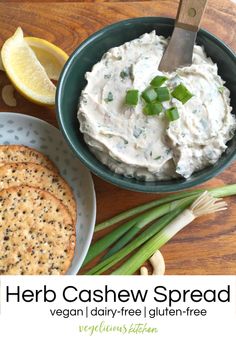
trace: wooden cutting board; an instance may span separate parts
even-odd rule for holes
[[[0,1],[0,48],[6,39],[13,34],[17,26],[21,26],[26,34],[44,38],[60,46],[69,54],[87,37],[94,32],[111,23],[132,17],[151,16],[160,16],[175,17],[178,4],[176,0],[168,0],[128,2],[104,2],[99,0],[95,2],[89,0],[84,2],[54,2],[38,1],[23,2],[19,0],[14,2],[8,1]],[[236,197],[228,198],[229,210],[220,214],[204,217],[194,222],[179,234],[161,250],[165,258],[166,264],[166,274],[236,274]],[[159,195],[138,193],[123,190],[105,182],[94,176],[94,180],[97,198],[97,221],[99,222],[129,208],[160,197]],[[203,21],[202,26],[219,37],[235,50],[236,46],[236,3],[228,0],[209,0],[209,4]],[[0,111],[14,111],[36,116],[47,121],[57,127],[54,109],[40,107],[30,103],[16,93],[17,106],[13,109],[6,106],[0,96]],[[216,178],[203,185],[205,186],[218,186],[230,183],[236,183],[236,162],[223,173]],[[4,74],[0,71],[0,90],[8,81]],[[102,234],[93,236],[95,240]]]

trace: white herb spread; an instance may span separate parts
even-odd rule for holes
[[[165,84],[171,91],[180,83],[184,84],[194,96],[184,105],[175,98],[163,103],[165,109],[176,106],[178,110],[180,118],[172,122],[167,121],[164,111],[158,116],[146,116],[142,113],[143,105],[141,97],[136,107],[130,107],[124,104],[124,100],[127,90],[134,88],[141,93],[155,76],[164,74],[158,70],[159,63],[168,42],[164,37],[156,35],[154,31],[110,50],[102,58],[100,62],[94,65],[91,72],[86,73],[87,84],[81,95],[78,112],[78,117],[80,124],[80,129],[88,146],[100,161],[116,173],[149,181],[177,178],[181,176],[188,178],[192,173],[216,162],[227,147],[226,144],[232,137],[236,128],[235,118],[231,113],[229,90],[223,86],[224,82],[217,73],[217,65],[207,58],[202,47],[194,45],[193,64],[189,67],[181,68],[170,74],[164,73],[168,78]]]

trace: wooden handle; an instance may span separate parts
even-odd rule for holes
[[[180,27],[194,31],[198,31],[200,24],[202,18],[207,4],[207,0],[180,0],[176,21],[176,26]]]

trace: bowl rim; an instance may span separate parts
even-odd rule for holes
[[[140,192],[153,193],[174,192],[197,186],[213,178],[226,169],[236,157],[236,150],[226,157],[223,164],[216,167],[213,164],[212,168],[204,175],[199,177],[200,181],[198,183],[198,177],[194,180],[189,179],[183,180],[182,178],[180,184],[172,183],[172,180],[168,181],[157,181],[147,182],[141,185],[137,179],[134,184],[134,178],[128,178],[113,172],[113,175],[108,175],[105,171],[101,171],[99,167],[96,166],[84,157],[71,140],[64,123],[63,119],[61,119],[62,115],[61,100],[65,79],[67,73],[76,60],[77,54],[83,50],[86,46],[101,36],[105,32],[115,29],[118,27],[130,24],[140,23],[142,21],[156,21],[165,24],[174,25],[175,20],[173,18],[153,16],[142,17],[130,18],[110,24],[95,32],[79,44],[77,48],[72,52],[63,68],[59,78],[56,93],[56,114],[59,127],[66,141],[71,149],[79,158],[84,165],[97,176],[114,185],[130,190]],[[236,59],[236,54],[224,41],[204,28],[200,28],[198,34],[203,35],[211,40],[216,41],[218,46],[225,50],[230,57]],[[165,182],[165,184],[161,184],[161,182]],[[99,161],[98,159],[99,164],[103,164]],[[155,182],[160,183],[155,185]]]

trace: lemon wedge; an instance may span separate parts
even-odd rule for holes
[[[24,38],[22,29],[19,26],[13,36],[8,39],[3,45],[1,52],[1,55],[3,66],[10,80],[15,87],[23,96],[36,103],[44,105],[54,105],[56,88],[50,79],[58,79],[59,73],[67,58],[67,56],[61,49],[42,39],[32,37]],[[31,48],[31,44],[35,51]]]
[[[49,78],[53,80],[58,80],[62,69],[64,65],[68,58],[68,56],[62,49],[47,41],[43,39],[34,37],[24,37],[25,40],[34,52],[37,58],[41,64],[44,68]]]

